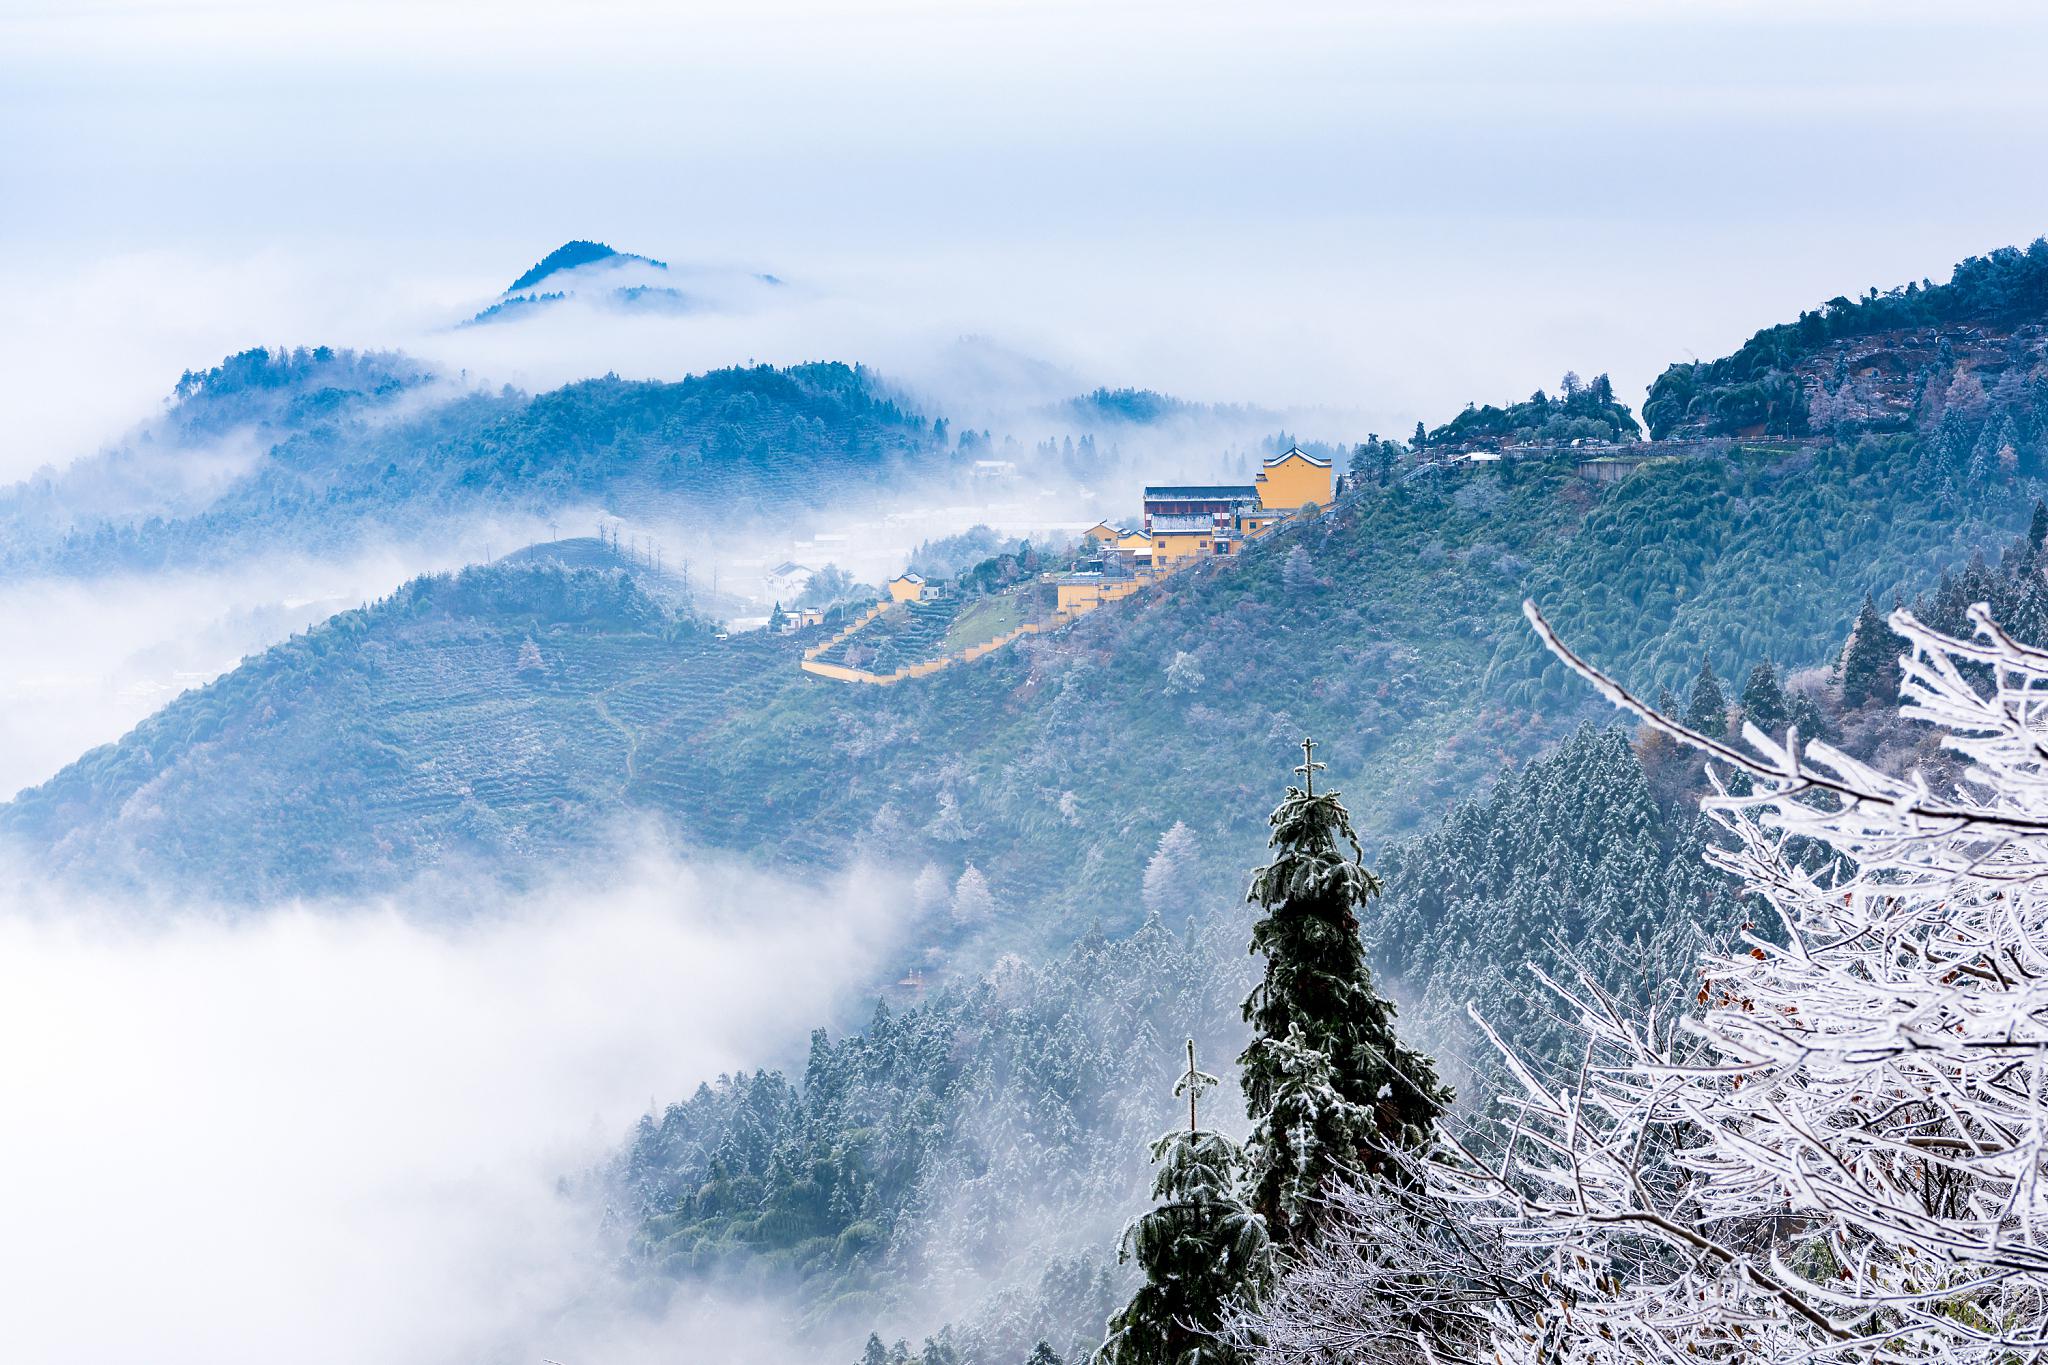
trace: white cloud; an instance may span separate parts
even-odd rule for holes
[[[416,899],[344,910],[285,906],[245,919],[79,905],[46,892],[10,903],[0,917],[0,1082],[10,1118],[0,1126],[0,1281],[8,1284],[7,1349],[22,1360],[113,1363],[143,1359],[223,1365],[380,1360],[581,1359],[571,1348],[672,1336],[629,1315],[587,1311],[611,1286],[586,1210],[556,1194],[555,1180],[609,1154],[652,1098],[674,1099],[715,1073],[799,1053],[803,1028],[843,1008],[842,990],[870,976],[891,949],[891,907],[908,902],[894,881],[863,872],[823,887],[647,855],[605,879],[559,885],[452,924]]]

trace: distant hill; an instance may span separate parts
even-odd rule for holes
[[[197,440],[182,433],[245,430],[256,449],[248,465],[200,499],[95,517],[70,473],[0,492],[0,569],[81,573],[205,562],[286,543],[311,551],[350,546],[371,535],[418,535],[484,512],[544,514],[572,503],[646,505],[679,515],[778,515],[816,506],[818,498],[945,471],[958,454],[866,371],[835,364],[721,370],[672,382],[600,378],[539,394],[468,391],[400,413],[389,410],[392,396],[426,383],[426,372],[400,357],[355,357],[346,352],[280,353],[253,351],[184,381],[152,450]]]
[[[741,310],[755,305],[783,282],[773,274],[716,266],[671,267],[668,262],[617,250],[601,242],[579,240],[565,243],[519,276],[498,298],[468,319],[463,326],[517,323],[550,313],[571,300],[614,313],[683,315]]]
[[[634,792],[667,793],[672,779],[641,750],[693,745],[702,730],[747,707],[762,674],[794,669],[797,646],[765,634],[719,641],[709,627],[663,606],[626,573],[542,561],[419,579],[370,608],[344,613],[174,702],[119,743],[86,754],[64,779],[7,808],[16,828],[69,829],[67,859],[106,856],[140,879],[173,862],[212,867],[223,890],[239,898],[272,895],[294,886],[362,889],[429,865],[460,865],[471,857],[502,871],[537,867],[603,837],[606,818],[631,804],[688,808],[695,792],[634,801]],[[113,823],[79,819],[118,791],[129,810]],[[291,827],[325,830],[322,846],[297,847],[278,837]]]
[[[416,400],[436,381],[432,368],[401,354],[301,347],[293,350],[252,349],[227,357],[218,366],[181,375],[161,416],[94,455],[0,489],[0,569],[19,571],[64,563],[91,567],[96,555],[139,528],[199,516],[261,469],[266,451],[304,431],[380,421],[401,399]]]
[[[617,264],[642,263],[655,269],[667,270],[667,263],[647,257],[618,251],[603,243],[579,239],[568,242],[552,251],[512,282],[505,292],[514,294],[531,289],[558,273],[601,262],[609,262]]]

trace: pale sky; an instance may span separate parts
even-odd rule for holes
[[[753,358],[887,360],[918,335],[985,334],[1108,384],[1140,384],[1216,400],[1332,407],[1389,430],[1552,383],[1563,369],[1610,370],[1630,401],[1667,360],[1726,352],[1752,331],[1831,295],[1945,272],[1956,258],[2048,230],[2040,130],[2048,124],[2048,13],[2034,5],[1756,4],[873,3],[601,4],[299,3],[0,0],[0,412],[0,476],[76,456],[151,409],[181,369],[257,343],[401,344],[464,313],[561,240],[588,236],[673,261],[740,263],[797,281],[821,312],[589,363],[652,372]]]

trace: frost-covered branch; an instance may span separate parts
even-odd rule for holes
[[[1587,980],[1557,985],[1585,1040],[1584,1067],[1565,1084],[1517,1062],[1501,1140],[1482,1149],[1446,1131],[1429,1189],[1513,1250],[1542,1258],[1543,1308],[1533,1317],[1495,1310],[1490,1343],[1502,1362],[1568,1359],[1606,1365],[1696,1357],[1973,1364],[2041,1359],[2048,1345],[2048,890],[2048,654],[2013,641],[1977,606],[1972,640],[1949,639],[1896,612],[1890,624],[1904,640],[1902,713],[1938,726],[1966,769],[1950,792],[1879,773],[1828,746],[1746,730],[1747,753],[1662,716],[1560,644],[1532,606],[1529,619],[1562,659],[1628,712],[1751,779],[1745,791],[1718,790],[1704,805],[1727,838],[1708,855],[1759,909],[1737,947],[1702,963],[1694,1016],[1668,1028],[1633,1019]]]

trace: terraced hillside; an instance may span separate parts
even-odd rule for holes
[[[818,656],[821,662],[840,664],[884,675],[933,659],[946,652],[948,637],[964,606],[959,596],[950,596],[931,601],[906,603],[887,611],[859,631],[835,642]]]
[[[92,751],[69,769],[67,779],[26,795],[6,811],[10,827],[51,839],[65,863],[143,877],[166,862],[217,868],[219,890],[252,898],[304,889],[347,891],[380,884],[417,867],[477,859],[511,871],[600,839],[606,820],[627,808],[685,812],[708,794],[675,759],[749,704],[766,677],[793,671],[797,644],[765,633],[725,639],[656,603],[626,574],[540,562],[417,580],[386,600],[298,636],[153,717],[120,743]],[[78,817],[108,801],[121,807],[118,821],[87,827]],[[195,801],[213,808],[211,819],[187,821]]]

